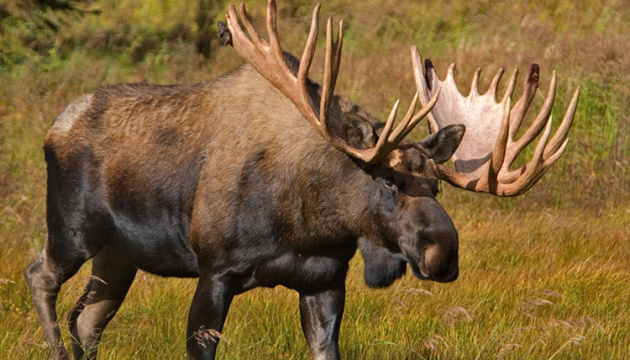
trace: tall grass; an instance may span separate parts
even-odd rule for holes
[[[627,257],[630,252],[629,144],[630,120],[630,11],[622,2],[601,0],[582,3],[563,1],[542,2],[522,0],[498,4],[482,0],[422,2],[332,0],[324,2],[322,13],[345,21],[344,53],[338,92],[383,117],[397,98],[408,103],[414,91],[408,48],[413,43],[435,63],[442,77],[449,62],[458,62],[457,82],[466,87],[476,67],[482,67],[482,89],[500,67],[525,69],[533,61],[541,64],[541,101],[554,68],[559,78],[554,119],[562,118],[573,88],[581,86],[581,97],[566,154],[534,188],[520,198],[504,199],[469,193],[444,185],[440,200],[451,215],[460,234],[460,278],[452,284],[421,282],[409,274],[386,290],[369,290],[363,285],[361,257],[353,258],[347,283],[348,291],[340,344],[345,359],[624,359],[630,352],[630,304],[628,300],[630,273]],[[0,68],[0,356],[12,359],[45,358],[48,352],[21,270],[39,254],[45,237],[45,165],[41,149],[43,138],[53,118],[73,99],[103,84],[123,82],[186,83],[211,80],[242,63],[233,49],[213,47],[208,60],[195,52],[196,4],[152,0],[120,2],[104,0],[89,5],[103,12],[73,18],[43,42],[52,46],[43,54],[34,52]],[[185,322],[196,280],[163,279],[140,272],[122,308],[104,334],[100,354],[103,359],[183,358],[185,353]],[[237,297],[230,311],[219,353],[221,359],[281,358],[308,359],[308,351],[300,329],[296,294],[283,288],[258,289]],[[279,29],[285,49],[299,53],[307,32],[312,2],[306,0],[280,1]],[[62,288],[58,306],[61,320],[66,317],[83,290],[90,272],[88,264]],[[265,7],[262,1],[246,1],[255,24],[263,25]],[[218,20],[228,3],[212,5],[210,11]],[[312,76],[320,79],[321,54],[313,67]],[[13,9],[15,2],[0,3],[0,9]],[[66,342],[71,338],[66,326],[62,326]],[[3,30],[10,24],[0,16]],[[0,47],[11,33],[5,31]],[[13,34],[29,27],[12,28]],[[20,46],[16,42],[4,52]],[[413,136],[424,136],[421,128]]]

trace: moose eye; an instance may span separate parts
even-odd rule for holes
[[[383,182],[386,187],[395,190],[396,188],[396,186],[392,180],[388,179],[384,179]]]

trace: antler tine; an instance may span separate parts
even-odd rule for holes
[[[488,90],[489,93],[496,99],[498,89],[498,85],[502,76],[504,72],[504,68],[500,68],[495,75]]]
[[[554,70],[547,95],[544,103],[538,115],[528,130],[521,137],[518,141],[516,141],[514,146],[516,154],[517,154],[533,140],[541,131],[551,115],[552,106],[555,100],[556,86],[556,75]]]
[[[506,184],[504,191],[507,193],[513,192],[515,195],[526,191],[544,174],[551,164],[549,164],[545,169],[543,154],[551,132],[551,118],[545,127],[545,130],[540,139],[537,145],[531,160],[522,169],[520,176],[510,182],[505,179],[499,179]]]
[[[558,151],[559,147],[564,146],[565,145],[561,145],[562,142],[566,143],[566,139],[574,118],[575,113],[579,96],[580,88],[578,87],[574,93],[570,104],[565,115],[561,124],[554,135],[549,144],[545,150],[545,157],[551,156],[548,154],[553,154]]]
[[[553,118],[551,116],[545,127],[545,129],[537,145],[531,162],[536,164],[541,163],[545,160],[544,159],[543,155],[549,139],[551,132],[551,127]]]
[[[339,25],[338,40],[333,44],[332,35],[332,19],[328,17],[326,33],[326,51],[324,77],[320,106],[320,122],[325,128],[325,132],[330,139],[332,136],[332,130],[330,124],[330,120],[328,116],[332,98],[334,94],[333,92],[338,74],[340,62],[342,42],[343,22],[341,21]]]
[[[234,5],[230,5],[228,9],[228,13],[226,15],[228,26],[233,38],[233,45],[238,46],[249,46],[254,49],[254,45],[249,41],[241,28],[238,24],[236,12]],[[251,26],[244,8],[244,4],[240,4],[242,5],[240,10],[241,14],[241,18],[245,25],[248,30],[249,28],[247,25]],[[260,41],[259,37],[255,34],[255,38]],[[245,13],[245,16],[242,14]]]
[[[397,100],[394,105],[387,120],[376,146],[374,147],[378,148],[382,147],[390,138],[392,132],[394,128],[393,126],[396,118],[399,106],[400,100]]]
[[[416,113],[413,113],[417,104],[419,97],[418,92],[416,92],[407,112],[401,121],[393,131],[392,129],[397,113],[399,104],[399,100],[397,100],[390,114],[375,148],[381,149],[379,153],[388,152],[397,147],[398,145],[409,133],[426,115],[431,109],[439,97],[439,90],[426,105]]]
[[[386,126],[381,134],[381,138],[385,141],[390,144],[398,144],[404,138],[404,134],[413,116],[413,112],[417,103],[418,96],[417,91],[407,112],[400,123],[398,124],[393,132],[391,131],[398,110],[399,100],[397,100],[391,112],[387,122]]]
[[[269,0],[267,6],[267,14],[266,21],[267,29],[269,37],[269,43],[274,51],[274,53],[277,57],[282,58],[282,51],[280,46],[278,37],[277,32],[277,24],[276,20],[277,6],[275,0]],[[241,4],[241,7],[244,8],[244,4]]]
[[[418,101],[419,96],[418,92],[416,92],[409,107],[407,112],[397,127],[392,136],[397,144],[404,139],[407,135],[415,126],[413,123],[414,115],[414,111]],[[423,118],[421,116],[420,120]]]
[[[453,63],[451,64],[450,64],[447,70],[447,78],[454,78],[454,71],[456,67],[456,65],[457,64]]]
[[[370,158],[367,162],[372,163],[380,162],[392,149],[390,140],[393,129],[393,127],[398,110],[400,100],[397,100],[394,105],[387,120],[378,140],[374,148],[374,151]]]
[[[535,178],[535,182],[559,159],[566,148],[568,144],[568,139],[565,140],[557,151],[547,158],[545,154],[547,149],[543,152],[542,161],[535,163],[531,161],[520,169],[520,173],[524,175],[516,174],[514,175],[510,178],[502,179],[502,181],[506,181],[513,188],[513,192],[518,189],[520,191],[517,195],[530,188],[523,188],[523,185],[516,182],[519,176],[531,179]],[[518,181],[521,183],[524,181]],[[516,171],[512,172],[516,173]]]
[[[424,106],[414,115],[409,124],[401,136],[401,139],[407,136],[424,117],[428,115],[434,106],[437,102],[441,93],[441,89],[436,89],[435,93],[428,103]],[[415,97],[419,97],[418,91],[416,93]],[[415,100],[412,104],[413,107],[415,107]]]
[[[509,135],[510,113],[510,98],[508,97],[504,105],[504,114],[501,123],[501,127],[491,157],[490,166],[488,168],[488,177],[496,180],[500,170],[503,166],[506,156],[506,150],[508,145]]]
[[[479,93],[479,77],[481,72],[481,68],[479,68],[475,71],[471,85],[470,94],[473,94],[478,95]]]
[[[510,138],[513,139],[521,125],[538,88],[539,72],[539,66],[536,64],[531,64],[528,70],[527,75],[523,81],[523,93],[512,109],[510,115],[512,120],[510,127]]]
[[[411,48],[412,66],[414,74],[414,78],[416,81],[417,94],[422,105],[425,105],[427,96],[430,91],[427,84],[428,80],[425,74],[421,56],[418,48],[414,45],[412,45]],[[427,115],[430,128],[433,131],[437,131],[438,125],[432,113],[430,111]],[[422,79],[421,82],[417,80]]]
[[[412,122],[414,115],[414,111],[418,101],[419,95],[417,90],[408,109],[400,124],[397,126],[396,130],[393,134],[395,141],[400,142],[408,133],[415,126]]]
[[[302,101],[310,101],[303,96],[307,93],[304,88],[307,80],[309,71],[314,57],[316,43],[319,30],[318,21],[320,8],[320,4],[317,4],[314,9],[311,22],[311,26],[309,31],[309,35],[300,61],[297,78],[300,85],[300,92],[302,95]]]
[[[564,141],[558,150],[546,159],[544,164],[543,165],[544,171],[546,172],[549,167],[555,163],[557,159],[559,159],[568,144],[568,138],[564,140]]]
[[[243,3],[239,5],[239,10],[241,21],[243,24],[252,40],[252,42],[257,44],[264,43],[258,35],[250,21],[246,11],[246,8],[244,3]]]
[[[503,97],[501,101],[501,103],[505,103],[512,95],[514,91],[516,82],[518,77],[518,69],[515,69],[512,74],[508,84],[508,88],[507,88]]]
[[[540,166],[542,163],[541,159],[545,160],[542,153],[547,145],[547,141],[551,130],[552,118],[550,117],[546,123],[545,131],[537,143],[536,149],[532,158],[526,165],[516,170],[510,171],[509,167],[518,155],[519,152],[510,151],[509,160],[504,163],[501,170],[500,181],[506,184],[513,183],[520,177],[526,177],[527,173]]]
[[[430,101],[417,112],[413,114],[419,98],[417,91],[412,101],[406,114],[399,124],[393,130],[393,126],[398,110],[399,104],[399,100],[397,100],[380,135],[378,142],[374,148],[374,152],[370,159],[366,160],[369,163],[376,163],[381,161],[393,150],[397,147],[400,143],[409,133],[431,110],[438,100],[441,91],[437,90]]]

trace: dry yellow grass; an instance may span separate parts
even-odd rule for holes
[[[486,84],[499,67],[524,69],[531,62],[540,62],[542,89],[548,84],[552,68],[559,72],[556,118],[562,115],[572,89],[579,85],[583,91],[566,155],[529,193],[517,199],[501,199],[471,194],[444,185],[441,200],[461,233],[461,277],[453,284],[422,283],[409,274],[386,290],[369,290],[363,285],[361,257],[353,259],[348,280],[348,295],[341,336],[341,351],[346,359],[625,359],[630,352],[630,269],[627,258],[630,253],[629,141],[630,57],[630,11],[622,1],[592,1],[584,4],[567,1],[539,2],[522,0],[497,4],[481,0],[432,2],[366,1],[325,1],[322,13],[346,21],[346,36],[339,91],[382,117],[398,97],[408,103],[414,91],[408,53],[410,44],[418,45],[424,56],[432,58],[442,75],[450,61],[458,61],[457,81],[464,85],[477,67],[483,66],[482,84]],[[96,2],[105,12],[99,16],[86,16],[64,27],[56,40],[61,46],[47,57],[36,57],[0,71],[0,198],[0,355],[12,359],[46,358],[47,350],[21,271],[39,252],[45,237],[45,166],[41,149],[43,137],[53,118],[73,99],[105,83],[130,82],[178,83],[210,80],[241,63],[232,49],[217,49],[208,61],[197,57],[190,42],[166,41],[134,61],[126,48],[103,48],[101,36],[125,22],[136,40],[184,23],[193,30],[194,5],[149,0],[124,2],[105,0]],[[140,272],[122,309],[103,335],[101,359],[184,358],[186,316],[196,281],[160,278]],[[219,351],[220,359],[307,359],[308,353],[299,325],[296,294],[281,288],[256,290],[236,298],[229,316]],[[310,1],[281,1],[280,33],[287,49],[298,53],[304,38],[312,5]],[[65,318],[82,291],[90,272],[88,265],[63,287],[59,302],[60,318]],[[251,14],[260,25],[264,9],[260,1],[247,1]],[[315,63],[313,74],[317,79],[320,63]]]

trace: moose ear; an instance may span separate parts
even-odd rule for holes
[[[376,137],[373,125],[366,119],[356,114],[344,112],[341,117],[342,134],[341,136],[347,143],[353,147],[361,149],[372,148],[376,145]]]
[[[432,159],[435,163],[440,164],[449,160],[460,144],[465,132],[465,126],[460,124],[455,124],[446,126],[438,130],[438,132],[428,136],[417,144],[423,149],[428,158]]]
[[[407,267],[406,262],[400,259],[393,257],[396,255],[384,247],[378,246],[366,239],[359,239],[358,246],[365,263],[364,275],[364,279],[367,286],[373,288],[384,288],[389,286],[396,280],[405,274]]]

